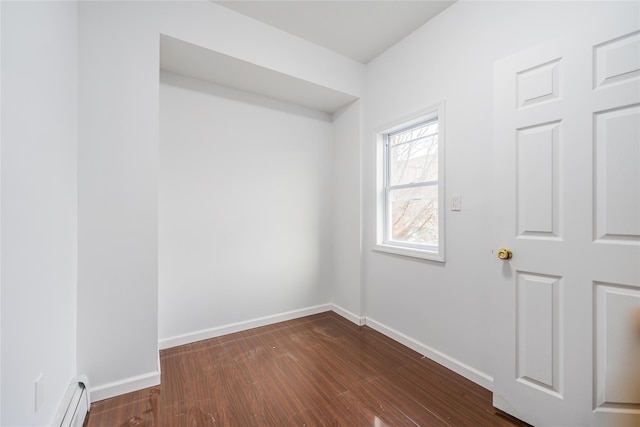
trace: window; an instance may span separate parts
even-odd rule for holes
[[[377,145],[378,178],[377,193],[377,225],[375,250],[439,261],[444,261],[444,158],[443,105],[440,104],[427,112],[403,121],[376,133]]]

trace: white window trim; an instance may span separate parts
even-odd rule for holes
[[[395,120],[389,125],[380,127],[374,131],[374,138],[376,149],[375,153],[376,159],[375,177],[376,187],[375,199],[376,207],[376,217],[374,234],[375,242],[372,249],[375,251],[441,262],[445,262],[445,215],[446,211],[445,186],[445,103],[443,101],[426,109],[406,117]],[[384,241],[384,220],[385,205],[384,186],[385,167],[384,144],[384,135],[436,117],[439,123],[438,146],[438,161],[439,165],[438,172],[438,246],[432,250],[413,247],[409,244],[393,244]]]

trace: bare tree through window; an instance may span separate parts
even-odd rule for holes
[[[387,162],[386,189],[388,237],[391,241],[438,246],[438,122],[433,120],[386,135],[385,149]]]

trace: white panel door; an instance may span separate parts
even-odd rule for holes
[[[588,34],[528,50],[496,62],[494,72],[494,161],[495,251],[504,246],[512,251],[512,258],[504,260],[494,257],[495,285],[495,327],[494,406],[536,426],[640,426],[640,33],[636,19],[634,25],[606,24]]]

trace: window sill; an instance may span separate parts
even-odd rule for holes
[[[375,244],[372,249],[375,251],[388,253],[410,257],[424,259],[439,262],[445,262],[444,255],[437,252],[412,248],[396,246],[385,244]]]

